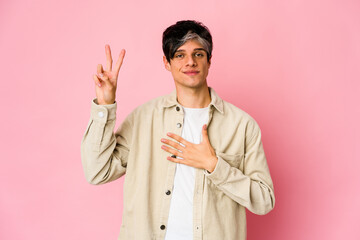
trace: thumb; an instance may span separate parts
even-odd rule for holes
[[[201,141],[205,142],[203,141],[208,142],[209,142],[207,129],[207,125],[205,123],[202,128],[202,134],[203,140]]]
[[[98,73],[97,75],[98,79],[100,79],[106,83],[111,85],[110,81],[109,80],[109,76],[108,78],[107,74],[102,73]]]

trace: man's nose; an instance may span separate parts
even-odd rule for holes
[[[196,59],[195,61],[194,56],[189,56],[187,59],[187,65],[190,66],[196,66]]]

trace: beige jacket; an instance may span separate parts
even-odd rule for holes
[[[118,240],[131,240],[164,239],[173,187],[176,164],[166,159],[170,154],[161,149],[161,138],[167,138],[166,132],[172,132],[180,136],[184,117],[183,109],[177,101],[176,89],[171,94],[156,98],[138,107],[128,115],[114,134],[117,104],[107,105],[97,105],[94,98],[91,107],[91,115],[89,123],[81,143],[81,156],[86,179],[90,184],[102,184],[119,178],[126,173],[124,184],[124,205],[122,223]],[[215,240],[246,240],[246,219],[245,208],[256,214],[265,214],[273,209],[275,202],[273,186],[261,140],[261,133],[256,121],[246,113],[233,105],[221,99],[213,89],[209,87],[211,98],[209,112],[208,133],[211,144],[215,150],[218,158],[218,162],[214,171],[210,174],[202,169],[196,169],[193,205],[193,227],[194,239]]]

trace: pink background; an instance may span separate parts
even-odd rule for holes
[[[87,183],[83,173],[80,156],[80,143],[90,115],[90,103],[95,94],[92,77],[98,63],[105,63],[104,45],[110,44],[116,61],[122,47],[127,50],[119,81],[117,95],[118,106],[117,125],[132,109],[150,99],[171,92],[174,86],[171,74],[164,69],[162,61],[161,34],[166,27],[181,19],[196,19],[205,23],[211,30],[214,40],[213,59],[208,81],[221,97],[246,111],[256,119],[262,129],[264,146],[275,187],[276,208],[266,216],[258,216],[248,213],[248,239],[294,240],[299,239],[360,239],[359,217],[360,209],[359,103],[360,87],[360,2],[356,0],[292,1],[249,0],[243,1],[70,1],[23,1],[0,1],[1,130],[0,203],[0,239],[12,240],[25,239],[117,239],[121,222],[123,179],[101,186],[93,186]]]

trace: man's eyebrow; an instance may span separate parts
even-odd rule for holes
[[[194,51],[201,50],[205,51],[205,52],[207,51],[203,48],[195,48]],[[178,49],[178,50],[175,51],[177,52],[183,52],[186,50],[182,49]]]

